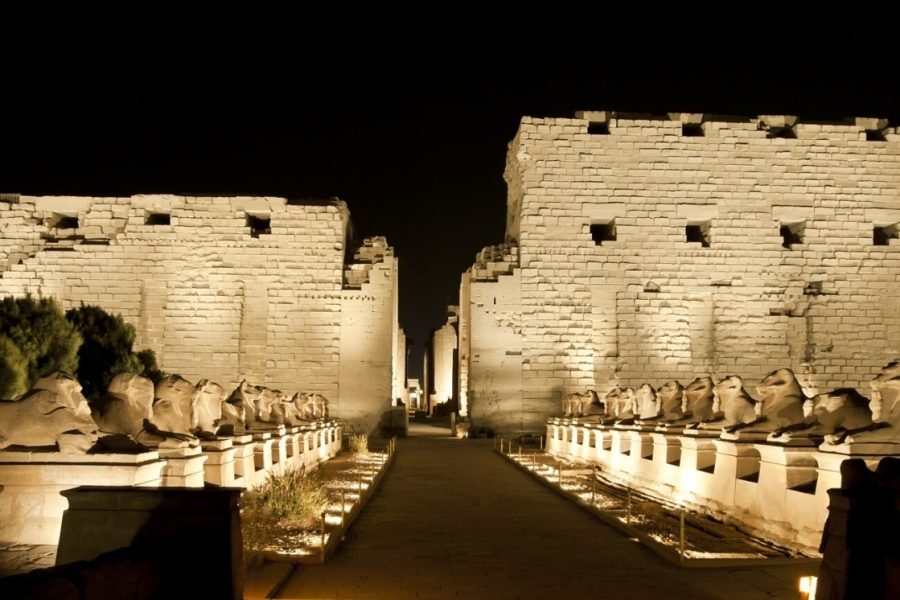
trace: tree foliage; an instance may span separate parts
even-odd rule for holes
[[[157,384],[167,375],[158,368],[155,352],[149,348],[138,352],[136,355],[143,368],[142,375],[152,380],[154,384]]]
[[[51,298],[35,298],[28,296],[16,298],[8,297],[0,300],[0,337],[5,340],[0,348],[0,398],[16,397],[31,387],[38,378],[59,370],[74,374],[78,363],[78,351],[83,339],[66,319],[59,305]]]
[[[27,362],[17,346],[5,335],[0,334],[0,399],[13,399],[25,393],[28,389],[27,374]]]
[[[159,372],[156,366],[155,355],[150,351],[135,353],[132,349],[136,335],[134,328],[123,320],[122,315],[113,315],[96,306],[83,305],[78,308],[68,310],[65,316],[80,333],[84,341],[78,353],[79,362],[76,376],[82,386],[84,395],[89,399],[96,399],[106,392],[113,377],[122,373],[152,374]]]

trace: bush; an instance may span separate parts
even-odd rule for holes
[[[82,386],[84,395],[89,399],[97,399],[105,393],[113,377],[122,373],[134,373],[142,375],[157,375],[156,381],[162,377],[156,366],[155,356],[150,350],[137,354],[131,350],[136,336],[133,326],[125,322],[120,315],[111,315],[98,306],[82,305],[81,307],[67,311],[66,318],[80,333],[84,341],[78,353],[79,360],[77,378]]]
[[[0,363],[0,386],[0,398],[9,398],[19,395],[31,387],[37,379],[56,371],[75,373],[78,365],[78,351],[83,341],[78,332],[66,319],[56,301],[49,298],[36,299],[28,296],[17,298],[8,297],[0,301],[0,336],[7,340],[4,344],[3,359]],[[9,350],[14,346],[17,350]]]
[[[158,367],[154,351],[150,349],[145,349],[137,353],[137,357],[143,368],[143,375],[152,380],[154,384],[157,384],[167,375],[158,368]]]
[[[252,550],[263,549],[273,537],[273,529],[307,529],[316,525],[327,504],[327,491],[322,478],[318,472],[311,473],[298,469],[290,469],[279,475],[270,474],[264,484],[242,495],[242,509],[241,518],[243,539],[246,547]]]
[[[14,399],[28,391],[27,376],[27,364],[24,357],[15,344],[5,335],[0,334],[0,399]]]
[[[368,436],[364,433],[356,434],[350,436],[349,440],[350,450],[355,454],[364,454],[368,453]]]

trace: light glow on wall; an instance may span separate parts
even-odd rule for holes
[[[799,588],[801,600],[809,600],[816,597],[817,585],[817,576],[804,576],[799,579]]]

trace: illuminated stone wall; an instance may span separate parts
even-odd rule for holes
[[[455,397],[454,382],[454,374],[455,352],[457,348],[457,332],[458,306],[449,306],[448,311],[448,320],[443,326],[434,332],[432,342],[434,361],[434,379],[435,403],[441,403],[449,401]]]
[[[0,295],[29,293],[59,298],[66,308],[89,302],[121,315],[137,329],[137,347],[154,349],[163,370],[178,373],[192,380],[207,378],[231,386],[243,378],[291,393],[300,390],[323,393],[330,401],[334,416],[353,418],[366,414],[361,426],[375,426],[375,413],[388,407],[391,391],[393,337],[396,327],[396,261],[392,257],[357,269],[362,275],[345,285],[345,248],[350,215],[343,201],[293,203],[278,197],[191,197],[160,195],[142,195],[122,198],[1,196],[0,207]],[[351,328],[365,333],[355,354],[345,347],[343,334]],[[381,352],[378,360],[351,366],[370,351]],[[371,377],[371,385],[363,391],[358,377]]]
[[[396,404],[397,399],[408,405],[408,392],[406,388],[407,377],[406,376],[406,361],[407,347],[405,331],[401,328],[398,328],[397,342],[394,354],[394,371],[392,386],[392,398]]]
[[[504,429],[521,429],[524,406],[522,388],[521,284],[520,272],[517,268],[518,250],[515,246],[504,245],[485,248],[479,253],[473,266],[463,277],[463,299],[467,299],[466,313],[460,312],[461,316],[467,314],[468,345],[467,352],[460,352],[460,374],[468,383],[468,411],[473,423]]]
[[[340,388],[338,413],[351,424],[362,423],[369,431],[373,423],[378,423],[391,406],[394,376],[393,361],[398,332],[396,313],[397,259],[383,237],[367,238],[361,248],[354,253],[354,263],[345,271],[345,288],[342,293],[342,315],[340,333]]]
[[[798,122],[790,117],[726,118],[681,114],[652,117],[598,112],[580,114],[578,118],[524,118],[509,149],[505,176],[509,185],[506,241],[518,243],[521,282],[522,418],[525,428],[539,430],[544,416],[558,414],[561,395],[591,387],[602,393],[616,383],[636,386],[645,381],[657,386],[672,378],[686,382],[699,375],[739,375],[754,383],[779,366],[792,368],[809,393],[853,385],[864,391],[879,366],[900,353],[900,304],[894,292],[900,270],[900,194],[900,135],[876,119],[859,119],[835,124]],[[471,394],[476,367],[473,361],[468,375]],[[473,356],[477,318],[472,309]]]
[[[459,292],[458,343],[458,353],[457,357],[458,367],[458,383],[457,392],[459,396],[459,414],[464,417],[469,416],[469,399],[468,392],[469,388],[470,348],[470,330],[471,326],[470,313],[470,292],[471,288],[470,273],[466,272],[462,275]]]

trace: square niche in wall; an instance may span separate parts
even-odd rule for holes
[[[262,235],[271,234],[271,218],[267,215],[253,215],[248,213],[246,216],[246,224],[250,229],[250,235],[254,238],[258,238]]]
[[[783,240],[782,247],[786,249],[792,249],[794,245],[803,244],[805,231],[805,221],[791,223],[781,222],[780,227],[780,234]]]
[[[159,212],[148,212],[145,216],[145,224],[152,226],[163,226],[171,224],[171,217],[169,213]]]
[[[873,245],[880,246],[889,246],[891,239],[900,239],[900,224],[895,223],[893,224],[880,226],[876,224],[873,228]]]
[[[596,246],[597,245],[601,245],[605,242],[615,241],[617,239],[616,232],[615,219],[604,222],[595,222],[590,225],[591,236]]]
[[[711,240],[710,235],[711,225],[711,221],[705,221],[701,222],[689,222],[685,228],[685,235],[687,243],[700,243],[701,247],[710,247]]]
[[[58,213],[54,213],[47,223],[49,227],[61,230],[64,229],[79,229],[79,221],[78,216]]]

